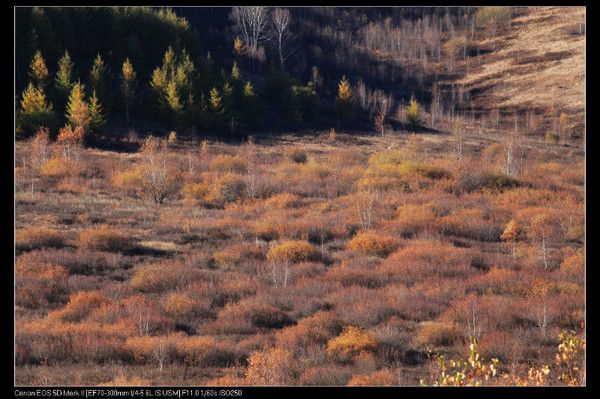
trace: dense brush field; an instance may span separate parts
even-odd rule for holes
[[[68,141],[49,143],[43,134],[16,143],[15,179],[16,223],[16,384],[149,385],[411,385],[442,383],[440,358],[468,359],[470,338],[478,341],[473,348],[483,360],[478,381],[489,384],[562,384],[583,382],[582,341],[559,334],[570,331],[580,337],[584,330],[584,153],[578,147],[539,141],[515,145],[496,138],[461,138],[460,142],[448,134],[412,134],[394,131],[383,136],[355,135],[332,131],[309,135],[260,136],[235,144],[215,140],[184,140],[177,137],[135,139],[136,152],[116,152],[71,145]]]

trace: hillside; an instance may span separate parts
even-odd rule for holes
[[[511,21],[511,29],[499,36],[479,41],[478,46],[494,49],[473,62],[470,73],[454,81],[471,94],[471,99],[465,106],[487,111],[497,109],[524,113],[530,111],[543,115],[547,119],[555,118],[565,111],[571,118],[570,127],[573,131],[573,136],[583,137],[585,97],[585,70],[584,66],[585,36],[584,9],[579,7],[537,7],[526,9],[524,13]]]

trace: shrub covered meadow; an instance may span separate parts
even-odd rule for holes
[[[273,141],[259,137],[237,145],[214,141],[180,141],[149,137],[140,141],[137,153],[119,153],[48,141],[38,137],[16,143],[16,382],[22,384],[342,385],[503,384],[532,385],[580,384],[584,377],[584,200],[583,152],[572,148],[545,143],[525,148],[521,173],[505,173],[506,148],[499,142],[468,142],[458,158],[451,137],[399,134],[387,137],[364,136],[365,145],[344,143],[344,132],[333,137],[325,135]],[[466,359],[451,363],[443,359]]]

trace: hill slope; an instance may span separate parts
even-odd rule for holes
[[[514,18],[511,25],[512,29],[504,35],[481,41],[479,46],[497,49],[481,56],[480,64],[471,70],[469,74],[456,81],[472,94],[470,106],[482,110],[488,110],[496,108],[513,111],[534,110],[538,113],[544,113],[546,117],[558,116],[562,111],[569,115],[572,129],[581,134],[583,130],[584,115],[585,53],[585,9],[581,7],[538,7],[526,9],[524,15]]]

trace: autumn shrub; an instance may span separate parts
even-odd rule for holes
[[[370,255],[384,257],[393,251],[398,247],[399,243],[395,237],[375,232],[376,231],[362,231],[352,238],[347,245],[348,249]]]
[[[22,255],[17,258],[15,268],[15,301],[16,305],[34,309],[41,307],[55,306],[60,305],[66,302],[69,291],[68,280],[67,282],[68,274],[65,268],[60,265],[39,262],[36,259],[26,255]]]
[[[475,14],[475,25],[481,29],[493,29],[494,34],[498,28],[509,24],[512,16],[512,11],[511,7],[495,6],[487,6],[485,7],[479,7]]]
[[[282,328],[288,325],[294,324],[295,322],[288,314],[272,306],[262,306],[252,310],[249,318],[253,326],[257,327],[257,328],[274,329]]]
[[[236,267],[240,265],[245,261],[252,259],[259,260],[264,258],[264,253],[255,245],[243,243],[245,244],[235,244],[227,247],[222,250],[213,253],[213,260],[216,266],[223,269]]]
[[[70,296],[69,301],[64,307],[51,313],[50,316],[62,320],[76,322],[86,318],[93,310],[110,303],[110,301],[104,294],[99,291],[82,291],[74,293]]]
[[[446,243],[437,242],[417,242],[400,249],[389,256],[381,266],[380,270],[384,273],[389,273],[390,279],[412,284],[432,278],[464,278],[470,276],[475,269],[470,267],[471,261],[471,253],[467,250],[463,248],[458,248]]]
[[[378,288],[383,286],[387,281],[386,276],[382,275],[376,270],[353,269],[346,267],[332,267],[325,273],[325,278],[337,281],[343,286],[346,287],[355,285],[367,288]]]
[[[448,215],[439,218],[438,225],[439,230],[446,235],[451,235],[481,241],[499,241],[504,228],[501,224],[491,219],[490,212],[477,208],[463,208],[455,211]]]
[[[246,381],[252,385],[290,385],[294,380],[295,370],[296,366],[291,353],[285,349],[275,348],[253,352],[248,359],[248,369],[245,377]]]
[[[131,326],[123,323],[101,325],[95,322],[84,320],[76,322],[66,322],[54,317],[20,320],[16,327],[15,346],[16,360],[17,364],[38,364],[42,362],[63,363],[67,361],[72,363],[105,362],[112,360],[124,361],[128,359],[128,355],[123,351],[123,342],[131,330]]]
[[[397,208],[398,226],[401,229],[404,235],[412,236],[419,231],[434,227],[436,215],[435,208],[430,204],[405,204]]]
[[[497,192],[501,192],[510,189],[519,187],[523,185],[523,182],[517,178],[501,172],[496,172],[488,170],[482,171],[470,171],[459,176],[457,184],[453,190],[459,193],[462,192],[473,192],[479,190],[492,190]]]
[[[299,383],[302,385],[336,386],[345,385],[351,377],[351,371],[347,366],[334,364],[333,365],[327,364],[327,365],[311,367],[303,371],[299,378]]]
[[[133,248],[135,241],[131,236],[113,229],[107,225],[100,225],[102,226],[87,228],[80,232],[79,239],[79,248],[86,250],[93,250],[111,252],[119,252],[126,251]]]
[[[15,233],[15,245],[18,250],[22,250],[26,249],[29,250],[46,247],[50,247],[59,248],[64,246],[66,242],[64,234],[56,230],[44,227],[26,227],[21,229],[17,229]]]
[[[206,201],[206,198],[209,194],[211,189],[211,185],[207,183],[203,182],[198,182],[196,183],[188,183],[183,185],[181,189],[181,194],[186,200],[190,200],[194,201],[198,203],[202,203]]]
[[[131,287],[142,292],[159,292],[177,288],[184,285],[188,282],[199,277],[199,271],[190,267],[184,265],[178,262],[162,261],[158,262],[137,266],[129,282]]]
[[[372,334],[366,330],[359,327],[347,326],[340,335],[328,341],[327,346],[327,353],[336,358],[342,360],[348,360],[364,351],[372,351],[376,349],[378,342]]]
[[[278,209],[295,208],[299,207],[302,203],[301,198],[295,194],[287,193],[281,193],[273,196],[269,198],[265,201],[265,205],[270,209]]]
[[[127,338],[124,345],[125,349],[135,361],[143,364],[148,363],[158,363],[160,368],[171,359],[172,359],[176,352],[175,342],[178,336],[172,335],[166,335],[162,336],[132,336]]]
[[[113,185],[117,188],[125,190],[131,193],[136,193],[142,185],[144,177],[144,171],[142,165],[133,165],[132,167],[120,169],[114,172],[111,178]]]
[[[303,353],[306,349],[312,345],[325,345],[327,341],[336,336],[342,331],[343,325],[342,321],[329,313],[324,311],[319,311],[310,316],[299,320],[296,325],[285,327],[277,333],[277,342],[281,347],[285,347],[297,353]]]
[[[307,153],[299,148],[293,148],[286,151],[286,156],[290,161],[301,164],[306,163],[308,158],[307,157]]]
[[[567,275],[577,277],[581,279],[584,275],[584,270],[585,260],[584,255],[580,252],[575,252],[565,257],[560,265],[560,271]]]
[[[226,173],[218,179],[208,200],[212,202],[222,203],[233,202],[244,197],[246,190],[246,182],[241,176],[231,173]]]
[[[456,342],[459,337],[459,334],[456,326],[448,323],[431,321],[433,322],[421,322],[416,337],[416,341],[419,346],[426,347],[452,346]]]
[[[319,258],[319,253],[316,248],[306,241],[297,240],[285,241],[275,245],[268,250],[267,259],[275,261],[284,261],[294,263],[305,261],[318,260]]]
[[[187,319],[193,317],[195,314],[197,303],[193,299],[186,295],[181,293],[173,293],[166,298],[165,305],[165,311],[170,315],[174,317],[179,318]]]
[[[363,176],[357,183],[358,189],[395,190],[413,191],[425,187],[429,185],[428,180],[436,180],[450,178],[450,173],[443,168],[433,165],[427,165],[419,161],[408,159],[401,151],[388,151],[373,154],[369,159],[369,166],[365,171]]]
[[[347,386],[382,386],[399,385],[398,376],[395,372],[389,369],[381,369],[368,374],[361,374],[355,375],[348,381]]]
[[[74,161],[58,155],[55,155],[49,159],[41,166],[40,171],[40,175],[46,177],[59,178],[67,176],[74,172],[75,168]]]
[[[218,155],[213,158],[210,164],[210,169],[220,172],[224,172],[241,173],[246,170],[246,161],[239,156],[235,155],[230,155],[224,154],[222,155]]]
[[[230,342],[222,341],[217,340],[215,337],[202,335],[196,336],[185,336],[173,335],[172,339],[174,350],[173,357],[180,362],[187,362],[200,367],[229,367],[237,362],[241,361],[240,354]]]
[[[479,294],[490,293],[501,295],[509,295],[513,293],[520,277],[518,272],[507,268],[493,267],[487,273],[473,276],[466,281],[466,293],[475,292]]]

